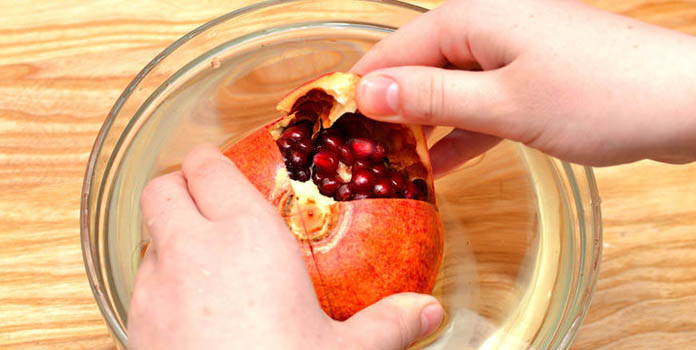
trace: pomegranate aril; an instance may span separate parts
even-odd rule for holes
[[[370,196],[366,193],[355,193],[357,194],[353,195],[352,199],[357,200],[370,198]]]
[[[288,153],[283,153],[283,160],[286,165],[286,168],[288,172],[293,172],[296,168],[290,161],[289,154]]]
[[[334,176],[330,176],[332,177],[328,177],[324,178],[318,186],[320,192],[325,195],[328,196],[332,196],[334,192],[338,189],[338,187],[342,184],[338,178]]]
[[[371,158],[375,161],[382,161],[386,156],[386,149],[384,145],[380,143],[377,143]]]
[[[343,184],[339,186],[334,195],[334,198],[339,201],[346,201],[350,199],[351,199],[352,194],[352,190],[348,184]]]
[[[277,140],[277,144],[281,152],[286,152],[290,150],[293,146],[294,142],[289,139],[285,138],[281,138]]]
[[[302,168],[304,169],[300,169],[294,172],[295,177],[294,179],[298,181],[305,182],[309,180],[310,178],[310,173],[308,168]]]
[[[338,150],[339,157],[342,162],[347,165],[352,165],[354,160],[354,158],[349,146],[344,144],[339,147]]]
[[[397,192],[403,191],[405,188],[406,184],[406,180],[402,174],[395,170],[392,170],[390,173],[389,178],[393,186]]]
[[[427,188],[427,183],[422,179],[416,179],[414,180],[413,181],[414,187],[416,188],[416,192],[415,199],[421,200],[425,200],[427,196],[428,191]]]
[[[375,149],[375,142],[371,140],[364,138],[354,138],[350,140],[349,146],[353,155],[357,159],[368,159],[374,153]]]
[[[294,141],[298,141],[305,138],[309,138],[311,131],[311,124],[307,122],[301,122],[286,129],[284,133],[283,132],[283,137]]]
[[[289,162],[293,166],[297,168],[302,168],[306,167],[309,163],[309,154],[301,151],[293,149],[289,152],[288,157],[288,161],[286,161],[286,165]]]
[[[339,148],[343,145],[344,141],[343,137],[337,133],[326,133],[322,138],[322,145],[328,150],[337,153],[339,152]]]
[[[319,185],[324,177],[316,168],[315,166],[311,177],[313,181],[316,185]]]
[[[310,138],[305,138],[298,141],[297,140],[296,147],[297,149],[307,153],[311,153],[312,152],[314,147],[312,142]]]
[[[425,193],[427,193],[427,183],[422,179],[415,179],[414,181],[413,179],[413,184],[420,190]]]
[[[425,200],[427,197],[427,186],[426,182],[422,179],[416,179],[412,182],[408,182],[405,189],[403,193],[404,198],[420,200]]]
[[[338,158],[336,154],[328,151],[322,150],[314,155],[314,159],[313,160],[316,167],[318,171],[326,174],[330,174],[335,172],[338,167]]]
[[[376,164],[371,167],[370,169],[375,176],[380,177],[384,177],[388,175],[388,171],[389,171],[385,164],[381,163],[380,164]]]
[[[379,178],[376,182],[374,187],[373,192],[376,197],[380,197],[385,198],[392,197],[394,194],[394,189],[389,178]]]
[[[360,170],[356,171],[353,171],[351,179],[351,183],[352,189],[358,192],[367,192],[371,190],[375,182],[375,178],[373,174],[366,170]]]
[[[367,170],[368,168],[368,163],[365,161],[361,160],[357,160],[353,163],[352,170],[353,172]]]
[[[403,191],[402,192],[403,197],[409,199],[415,199],[416,195],[417,188],[416,187],[411,181],[407,182]]]

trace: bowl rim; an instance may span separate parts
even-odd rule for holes
[[[266,0],[228,12],[201,25],[176,40],[159,53],[138,73],[119,96],[107,115],[97,135],[88,159],[81,191],[80,220],[80,229],[82,254],[90,289],[112,336],[122,345],[127,346],[127,336],[117,317],[101,287],[105,283],[95,261],[96,253],[91,249],[94,243],[99,244],[99,239],[93,240],[90,227],[90,199],[92,184],[95,180],[95,168],[97,164],[97,157],[102,153],[107,135],[125,102],[133,93],[139,85],[158,64],[180,47],[197,36],[218,25],[235,18],[264,8],[291,3],[307,1],[308,0]],[[592,233],[591,247],[593,252],[589,275],[584,276],[588,281],[587,285],[575,299],[581,299],[583,303],[559,343],[561,350],[569,347],[577,334],[578,329],[589,310],[590,302],[597,284],[601,257],[602,229],[600,203],[599,195],[594,175],[590,167],[582,167],[590,198],[590,213],[593,225],[587,225],[586,229]],[[379,3],[414,10],[422,13],[429,11],[426,8],[397,0],[343,0],[359,3]]]
[[[145,77],[165,58],[188,41],[221,23],[254,11],[272,6],[304,1],[305,0],[266,0],[228,12],[209,21],[199,26],[181,37],[168,46],[158,54],[142,69],[138,73],[119,96],[107,115],[97,135],[88,159],[81,190],[80,219],[80,236],[82,254],[87,278],[95,300],[111,332],[121,344],[127,345],[127,336],[124,331],[119,325],[114,311],[109,308],[105,295],[100,289],[101,275],[97,272],[96,265],[91,252],[93,243],[90,233],[90,211],[89,207],[91,188],[94,177],[97,158],[101,152],[104,145],[106,135],[120,111],[124,103],[132,94]],[[381,3],[422,12],[429,11],[426,8],[397,0],[343,0],[345,1]]]

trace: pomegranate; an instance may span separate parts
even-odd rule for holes
[[[322,76],[299,87],[284,97],[276,107],[283,115],[280,119],[252,133],[240,141],[224,149],[225,153],[278,210],[299,242],[321,306],[333,319],[344,320],[363,308],[386,296],[401,292],[431,293],[443,253],[442,225],[436,205],[431,169],[423,132],[420,126],[385,123],[366,118],[357,111],[353,93],[359,77],[353,74],[333,73]]]

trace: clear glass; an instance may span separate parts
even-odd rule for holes
[[[295,1],[269,1],[236,11],[210,22],[181,38],[147,65],[117,100],[95,143],[84,180],[81,219],[83,253],[88,277],[98,304],[119,346],[127,345],[127,311],[140,256],[140,247],[147,234],[142,228],[138,203],[141,190],[153,176],[176,169],[186,151],[200,142],[227,143],[278,117],[274,106],[286,91],[320,74],[333,71],[345,71],[377,41],[425,10],[418,7],[394,1],[341,0],[303,0]],[[591,169],[562,162],[513,142],[505,142],[435,182],[436,190],[445,229],[445,255],[434,293],[445,306],[449,317],[437,337],[417,346],[429,349],[528,349],[568,349],[588,308],[597,277],[601,243],[599,200]]]

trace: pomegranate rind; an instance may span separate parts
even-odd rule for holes
[[[333,315],[333,307],[329,299],[329,294],[323,284],[323,277],[316,266],[310,244],[301,244],[301,249],[303,256],[303,258],[316,293],[317,299],[322,309],[329,315]]]
[[[231,146],[223,148],[223,154],[233,161],[240,170],[249,180],[264,196],[270,202],[274,205],[285,219],[288,200],[293,193],[288,174],[281,154],[275,142],[267,128],[262,128],[257,130]],[[329,300],[321,282],[321,276],[315,265],[310,244],[301,240],[296,236],[303,258],[316,292],[320,305],[327,313],[331,312]]]
[[[401,199],[366,199],[357,201],[339,202],[341,216],[335,229],[325,240],[311,243],[314,257],[314,263],[321,274],[322,285],[331,303],[331,317],[338,320],[345,320],[355,313],[385,297],[397,293],[405,292],[428,293],[432,291],[440,265],[443,252],[443,230],[439,214],[431,204],[421,201]]]
[[[289,93],[277,104],[276,109],[281,112],[284,116],[288,116],[292,114],[292,109],[296,102],[310,91],[316,89],[322,90],[335,100],[328,115],[320,116],[320,119],[324,128],[328,128],[345,113],[354,113],[357,109],[357,105],[354,98],[356,86],[360,79],[360,76],[350,73],[335,72],[321,76],[302,85]]]
[[[232,146],[223,151],[224,155],[231,159],[240,170],[250,181],[272,204],[278,208],[284,206],[285,202],[292,191],[290,184],[290,180],[281,154],[274,140],[266,128],[261,128],[241,140]]]
[[[319,302],[324,311],[331,317],[338,320],[344,320],[365,307],[389,295],[402,292],[431,293],[440,264],[443,248],[443,232],[440,216],[435,206],[425,201],[402,199],[365,199],[345,202],[335,202],[333,211],[336,216],[329,230],[320,241],[299,240],[304,233],[295,233]],[[279,150],[274,140],[266,128],[262,128],[226,149],[223,153],[231,159],[258,190],[270,201],[276,205],[281,215],[285,214],[289,196],[293,191]]]
[[[416,140],[416,145],[415,149],[428,175],[425,179],[428,188],[427,201],[434,204],[437,209],[437,202],[434,189],[434,181],[432,175],[433,174],[429,151],[427,147],[427,143],[424,131],[421,125],[405,124],[411,131]]]

